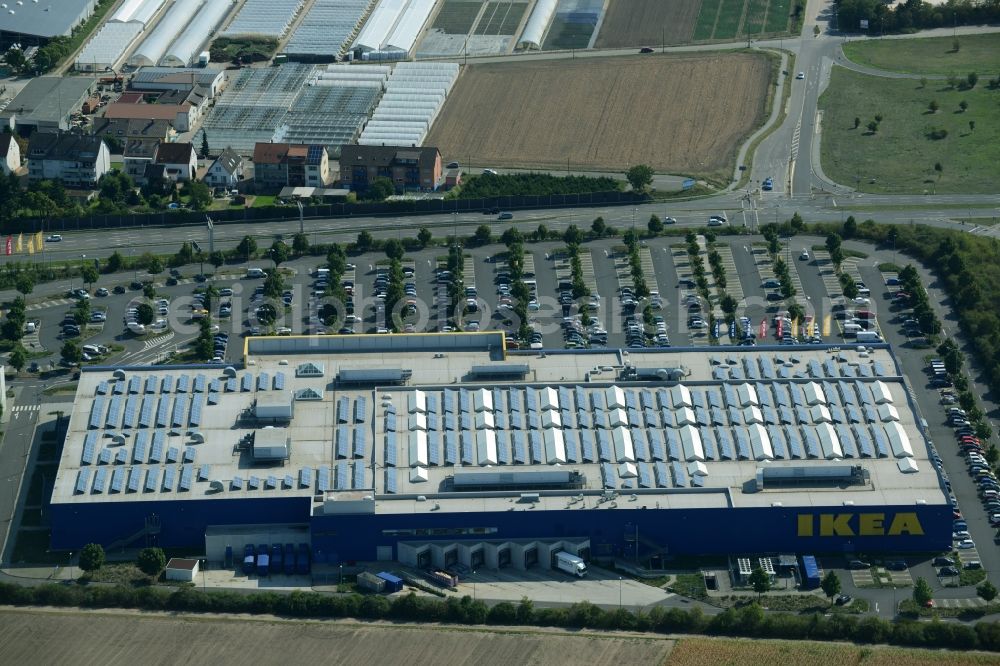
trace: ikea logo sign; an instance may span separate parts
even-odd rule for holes
[[[883,513],[801,514],[797,516],[797,536],[804,537],[899,536],[903,535],[918,536],[924,535],[924,531],[916,513],[910,512],[901,512],[888,517]]]

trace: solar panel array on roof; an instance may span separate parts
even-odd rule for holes
[[[100,467],[95,470],[93,485],[92,488],[92,492],[97,493],[103,493],[107,482],[108,468],[104,467]]]
[[[396,466],[397,462],[398,443],[397,442],[396,433],[392,432],[385,432],[385,464],[389,466]]]
[[[180,454],[179,448],[175,446],[172,446],[167,449],[167,462],[178,462]]]
[[[393,468],[387,468],[385,471],[385,489],[387,493],[394,494],[398,492],[397,470]]]
[[[127,490],[131,492],[138,492],[142,478],[142,467],[132,467],[128,472]]]
[[[602,463],[600,467],[603,487],[607,489],[612,489],[616,487],[616,476],[614,468],[610,463]]]
[[[189,391],[191,380],[188,375],[182,375],[178,377],[176,384],[176,393],[186,393]]]
[[[193,389],[195,393],[204,393],[206,389],[207,377],[203,374],[197,374],[194,379],[194,385]]]
[[[716,432],[716,437],[719,447],[721,459],[726,460],[735,460],[735,451],[732,439],[729,432],[720,430]]]
[[[123,403],[122,396],[115,395],[111,399],[104,425],[105,428],[116,428],[119,426],[121,419],[121,411]]]
[[[428,463],[430,465],[439,466],[441,463],[441,433],[433,431],[427,433],[427,441]]]
[[[191,463],[195,461],[196,455],[196,448],[192,446],[186,446],[183,453],[183,458],[184,462]]]
[[[274,475],[268,475],[265,480],[265,489],[277,489],[279,483],[277,477]]]
[[[126,382],[122,380],[117,380],[113,388],[113,393],[116,395],[121,395],[125,393],[126,386],[127,386]]]
[[[185,425],[185,421],[184,417],[188,401],[187,397],[183,395],[177,395],[174,399],[171,421],[171,425],[174,427],[181,427]]]
[[[150,467],[147,472],[144,488],[146,492],[155,492],[159,486],[159,467]]]
[[[144,398],[139,417],[139,427],[146,428],[152,427],[154,411],[157,403],[157,398],[153,396],[148,396]]]
[[[350,434],[347,425],[339,425],[336,430],[335,442],[336,446],[336,458],[347,458],[351,456],[351,443]]]
[[[199,467],[198,476],[198,481],[208,481],[210,478],[210,465],[204,464]]]
[[[226,380],[225,387],[225,392],[236,392],[238,385],[237,379],[234,377]]]
[[[341,462],[336,465],[335,479],[336,485],[336,489],[341,490],[347,490],[351,489],[351,483],[350,468],[349,464],[345,462]]]
[[[122,447],[116,450],[115,461],[118,464],[126,464],[129,458],[128,449],[124,447]]]
[[[367,436],[368,432],[366,427],[362,425],[356,425],[353,429],[353,457],[358,458],[364,458],[367,454]]]
[[[307,488],[311,487],[313,482],[313,468],[308,467],[300,469],[299,474],[299,483],[300,487]]]
[[[253,376],[251,373],[247,373],[242,376],[241,381],[241,392],[248,392],[252,390],[253,384]]]
[[[360,461],[356,461],[353,465],[352,484],[354,489],[362,489],[367,488],[368,485],[366,481],[366,467],[364,463]]]
[[[97,433],[90,432],[85,435],[81,459],[82,464],[94,464],[95,454],[96,456]]]
[[[97,384],[96,390],[96,395],[106,395],[110,388],[109,381],[102,381]]]
[[[192,401],[191,404],[190,412],[188,421],[190,426],[197,427],[201,425],[202,421],[202,412],[204,404],[202,396],[195,396]]]
[[[331,470],[329,466],[324,465],[318,469],[317,482],[317,490],[321,492],[326,492],[333,489],[331,482]]]
[[[193,465],[183,465],[181,469],[181,474],[178,486],[178,489],[184,491],[190,491],[193,480]]]
[[[122,427],[128,429],[135,428],[137,420],[139,406],[141,398],[136,395],[129,395],[126,400]]]
[[[231,479],[230,488],[232,490],[239,490],[243,488],[243,478],[237,475]]]
[[[136,435],[133,453],[133,462],[138,463],[144,463],[147,455],[149,436],[149,431],[139,431]]]
[[[213,392],[209,392],[207,398],[207,403],[209,406],[218,404],[219,400],[219,393]]]
[[[284,390],[286,381],[286,377],[285,373],[279,371],[275,374],[274,379],[273,385],[275,390]]]
[[[672,485],[670,474],[668,470],[667,463],[663,462],[656,462],[654,465],[654,469],[657,486],[661,488],[666,488]]]
[[[169,420],[171,399],[166,396],[160,397],[160,400],[156,417],[156,427],[166,427],[170,425]]]
[[[222,382],[218,379],[213,379],[209,382],[208,387],[209,393],[220,393],[222,390]]]
[[[114,455],[114,451],[109,448],[103,448],[98,456],[98,460],[100,464],[109,464],[112,462]]]
[[[346,396],[342,396],[337,400],[336,413],[336,418],[338,423],[348,423],[349,419],[349,413],[350,399]]]
[[[260,489],[260,478],[252,474],[247,481],[247,485],[248,489],[256,490]]]
[[[156,393],[159,384],[159,380],[155,375],[150,375],[145,379],[144,386],[144,393],[149,394]]]
[[[683,465],[678,462],[672,462],[670,465],[671,474],[673,481],[675,487],[686,487],[688,484],[688,477]]]
[[[163,456],[166,437],[164,431],[156,431],[153,433],[152,448],[150,456],[150,462],[155,463],[161,463],[163,460]]]
[[[165,375],[162,380],[161,387],[161,393],[171,393],[173,389],[174,381],[174,377],[171,375]]]
[[[164,470],[162,486],[162,489],[166,491],[172,491],[175,485],[176,471],[175,467],[166,467]]]
[[[90,469],[79,469],[75,489],[75,493],[86,493],[90,478]]]
[[[814,431],[808,428],[803,430],[803,439],[806,453],[809,458],[816,458],[820,457],[820,446],[819,441]]]
[[[119,493],[123,491],[126,469],[120,467],[113,469],[110,486],[110,491]]]

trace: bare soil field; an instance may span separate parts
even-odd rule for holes
[[[691,41],[703,0],[610,0],[598,38],[595,43],[595,48],[610,48],[632,46],[655,46],[687,43]]]
[[[679,639],[666,662],[670,666],[716,666],[723,664],[730,666],[828,666],[832,664],[863,664],[867,666],[946,666],[999,664],[1000,656],[987,653],[959,652],[940,650],[907,649],[882,646],[865,647],[845,644],[805,641],[715,639],[694,637]]]
[[[772,61],[765,55],[737,53],[690,56],[651,55],[594,59],[566,59],[530,62],[470,65],[460,77],[425,143],[439,147],[446,161],[457,160],[475,164],[521,168],[624,170],[630,165],[647,164],[662,172],[699,175],[729,181],[738,145],[763,122],[772,88]]]
[[[641,638],[578,636],[547,632],[496,632],[459,628],[396,626],[381,624],[364,625],[313,621],[271,621],[238,617],[233,618],[145,616],[124,613],[19,611],[0,610],[0,663],[13,664],[193,665],[240,666],[247,664],[406,664],[410,666],[456,664],[539,666],[586,663],[590,665],[663,664],[673,642],[659,637]]]

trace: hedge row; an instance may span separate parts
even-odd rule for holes
[[[902,621],[895,623],[870,615],[861,619],[847,615],[767,613],[755,603],[739,608],[730,608],[715,616],[705,616],[699,608],[685,609],[655,607],[647,613],[623,609],[605,610],[584,601],[565,608],[537,608],[526,598],[518,604],[503,602],[491,607],[467,596],[440,600],[408,594],[393,599],[375,595],[330,595],[297,591],[287,595],[268,592],[245,594],[217,591],[202,592],[192,588],[81,586],[54,583],[30,588],[0,582],[0,604],[101,608],[131,608],[155,611],[270,614],[292,617],[382,619],[479,625],[527,625],[791,639],[850,640],[860,643],[888,643],[898,645],[1000,651],[1000,623],[982,621],[973,626],[951,623]]]

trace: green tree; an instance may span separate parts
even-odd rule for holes
[[[116,250],[107,260],[105,266],[105,273],[114,273],[123,269],[124,265],[124,257]]]
[[[136,316],[138,323],[144,325],[149,325],[153,323],[155,315],[155,313],[151,305],[147,303],[140,303],[136,308],[137,312]]]
[[[433,238],[432,232],[426,227],[421,227],[418,232],[417,237],[417,241],[421,248],[426,248],[431,242]]]
[[[770,577],[763,569],[758,566],[753,569],[749,577],[748,581],[751,585],[753,589],[758,595],[758,599],[765,593],[769,591],[772,585]]]
[[[17,342],[9,355],[8,364],[18,372],[22,371],[27,362],[27,351],[21,343]]]
[[[976,121],[971,119],[968,123],[970,131],[972,133],[975,129],[976,125]]]
[[[831,570],[823,578],[821,582],[821,587],[824,593],[830,600],[832,605],[833,599],[841,592],[841,582],[836,572]]]
[[[942,163],[939,161],[934,164],[934,170],[937,172],[938,176],[938,180],[940,180],[941,176],[943,173],[943,167]]]
[[[20,272],[15,279],[15,289],[22,294],[26,295],[31,293],[35,285],[35,281],[33,276],[25,272]]]
[[[270,258],[275,263],[275,273],[280,264],[286,262],[290,257],[291,251],[287,244],[280,240],[273,241],[273,243],[269,251]]]
[[[474,232],[472,240],[475,245],[485,245],[491,242],[491,232],[490,227],[484,224],[478,226]]]
[[[940,108],[939,103],[935,100],[931,100],[928,104],[928,109],[932,114],[937,112]]]
[[[870,133],[873,134],[877,133],[879,126],[878,122],[872,120],[867,124],[867,128]]]
[[[90,303],[88,299],[81,299],[76,302],[73,311],[73,315],[77,324],[82,326],[88,322],[90,317]]]
[[[970,72],[967,76],[966,80],[969,88],[973,88],[977,85],[978,81],[978,74],[975,72]]]
[[[363,230],[358,234],[356,242],[357,249],[362,252],[366,252],[373,248],[374,242],[373,236],[367,230]]]
[[[166,557],[164,552],[161,548],[155,547],[149,547],[141,550],[137,557],[137,566],[145,573],[150,576],[156,576],[166,567]]]
[[[791,218],[789,222],[790,228],[795,232],[801,232],[804,228],[804,220],[798,212],[795,212]]]
[[[402,243],[397,239],[388,239],[384,245],[384,251],[388,259],[402,260],[405,253],[405,249]]]
[[[158,257],[154,256],[148,264],[147,270],[151,274],[157,274],[162,272],[164,268],[162,260]]]
[[[250,236],[248,235],[243,237],[236,248],[237,256],[244,257],[249,261],[256,253],[258,248],[256,241]]]
[[[193,349],[195,355],[198,359],[207,361],[213,358],[214,352],[214,342],[211,330],[211,323],[209,317],[204,317],[198,320],[199,333],[194,342]]]
[[[85,571],[90,572],[96,571],[102,567],[105,561],[105,553],[103,548],[100,544],[90,543],[84,546],[79,555],[79,559],[78,563],[80,568]]]
[[[296,256],[303,256],[309,252],[310,245],[306,234],[302,233],[296,233],[293,238],[292,249]]]
[[[211,191],[207,185],[200,181],[190,181],[184,185],[184,191],[189,197],[189,201],[192,208],[197,211],[205,210],[211,206],[213,199]]]
[[[515,245],[523,244],[524,240],[523,234],[515,227],[510,227],[505,230],[501,236],[501,242],[509,248]]]
[[[274,299],[277,299],[281,297],[285,288],[284,280],[278,271],[273,271],[265,278],[263,286],[263,292],[266,297]]]
[[[563,240],[567,245],[576,246],[580,245],[583,241],[584,238],[583,233],[575,224],[571,224],[567,228],[563,235]]]
[[[933,599],[933,592],[930,586],[923,577],[918,577],[914,585],[912,596],[913,599],[919,606],[924,607]]]
[[[655,236],[663,232],[664,226],[663,222],[656,214],[652,214],[647,224],[648,231]]]
[[[960,111],[964,113],[968,108],[968,102],[965,100],[960,100],[959,104]]]
[[[80,269],[81,276],[84,282],[90,287],[98,280],[99,274],[95,265],[91,263],[83,264]]]
[[[203,159],[208,159],[210,151],[207,136],[207,132],[203,130],[201,143],[200,156]]]
[[[395,188],[392,182],[388,177],[380,176],[375,178],[365,193],[365,198],[371,201],[384,201],[386,198],[395,194]]]
[[[853,238],[857,232],[857,222],[853,216],[849,216],[843,224],[841,230],[843,238],[848,239]]]
[[[142,289],[144,297],[148,299],[152,299],[156,297],[156,290],[152,282],[144,284]]]
[[[977,587],[976,590],[978,596],[988,603],[992,602],[997,597],[998,591],[994,584],[987,580]]]
[[[74,340],[67,340],[63,345],[60,353],[63,360],[69,364],[78,364],[83,356],[79,344]]]
[[[882,113],[876,113],[874,117],[875,121],[879,123],[883,122],[884,116]]]
[[[224,252],[217,250],[210,253],[208,259],[210,264],[217,270],[225,263]]]
[[[256,309],[256,316],[259,322],[266,327],[272,326],[277,318],[277,312],[273,305],[267,304],[263,304]]]
[[[549,231],[546,225],[540,223],[536,230],[535,235],[536,240],[542,241],[546,240],[549,236]]]
[[[855,117],[854,121],[853,128],[856,129],[860,126],[861,121],[860,117]]]
[[[647,165],[635,165],[626,172],[626,179],[629,183],[634,191],[639,192],[643,192],[652,182],[654,170]]]
[[[825,242],[825,246],[828,252],[832,254],[834,250],[841,247],[842,240],[839,234],[831,233],[827,235]]]
[[[599,237],[603,237],[607,230],[607,226],[603,217],[599,217],[595,218],[591,226],[591,230],[595,236]]]
[[[17,48],[10,48],[4,55],[4,61],[16,72],[20,72],[27,64],[27,59],[21,49]]]

